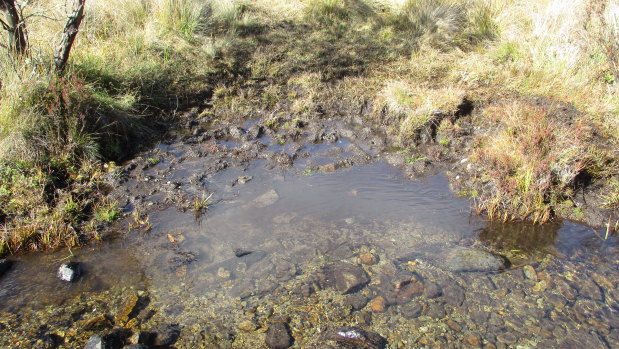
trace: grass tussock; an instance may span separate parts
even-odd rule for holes
[[[592,129],[580,119],[569,124],[559,109],[553,106],[545,107],[522,102],[513,102],[506,105],[501,105],[487,108],[484,115],[497,124],[496,128],[491,130],[487,136],[480,140],[480,144],[473,158],[483,169],[485,185],[480,197],[480,208],[486,211],[490,218],[498,218],[503,220],[531,218],[534,222],[546,222],[553,217],[553,208],[573,195],[572,189],[575,188],[575,182],[594,161],[589,146]]]
[[[395,118],[399,127],[397,131],[402,143],[405,144],[411,141],[418,142],[422,140],[431,141],[435,136],[436,130],[445,117],[454,117],[465,97],[464,91],[452,86],[441,88],[430,88],[414,87],[403,81],[390,81],[383,89],[378,99],[381,111],[389,118]]]

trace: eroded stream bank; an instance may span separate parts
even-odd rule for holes
[[[177,134],[129,163],[110,172],[109,180],[128,217],[115,229],[121,237],[74,251],[72,259],[81,263],[84,275],[75,283],[65,283],[54,278],[57,267],[69,256],[69,251],[16,257],[13,267],[0,279],[0,345],[10,347],[82,347],[95,334],[115,348],[137,343],[148,347],[297,348],[529,347],[610,348],[619,346],[617,239],[567,221],[541,226],[490,223],[470,214],[469,200],[455,198],[444,175],[437,174],[410,181],[426,171],[424,161],[396,161],[402,154],[383,152],[384,141],[366,130],[326,120],[309,122],[293,119],[277,130],[262,121],[236,125],[207,121],[190,124],[190,133]]]

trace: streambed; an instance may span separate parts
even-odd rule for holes
[[[410,181],[410,173],[420,166],[417,162],[393,167],[390,153],[377,150],[361,130],[331,122],[309,125],[294,121],[290,127],[272,131],[255,121],[241,125],[193,126],[192,131],[178,134],[109,174],[114,196],[125,209],[126,218],[115,227],[116,237],[77,250],[16,256],[13,267],[0,279],[0,345],[7,347],[82,347],[94,334],[116,347],[132,344],[186,348],[265,348],[270,347],[317,348],[515,347],[619,348],[618,238],[569,221],[537,226],[524,223],[496,224],[471,213],[469,200],[455,197],[444,174],[437,174]],[[83,274],[75,283],[64,283],[54,277],[59,264],[70,259],[81,263]]]

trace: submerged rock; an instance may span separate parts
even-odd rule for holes
[[[367,304],[369,300],[368,297],[360,293],[356,293],[347,297],[343,303],[349,306],[355,311],[357,311],[363,309]]]
[[[259,208],[263,208],[274,204],[279,200],[279,195],[275,190],[271,189],[271,190],[261,195],[253,200],[254,205]]]
[[[138,296],[134,294],[130,294],[124,302],[120,309],[120,310],[116,317],[116,322],[124,325],[132,316],[137,305],[139,300]]]
[[[233,251],[236,257],[240,257],[239,258],[250,254],[254,252],[255,251],[250,250],[246,250],[241,248],[235,248]]]
[[[378,312],[381,313],[385,311],[387,307],[387,303],[384,297],[380,296],[377,296],[372,300],[370,304],[371,308],[374,312]]]
[[[241,127],[235,126],[234,127],[230,127],[228,131],[229,135],[234,138],[239,139],[245,134],[245,129],[244,131]]]
[[[69,262],[61,265],[58,270],[57,275],[59,279],[67,282],[71,282],[76,280],[80,275],[80,267],[79,263],[75,262]]]
[[[493,254],[492,253],[477,249],[464,247],[458,247],[448,252],[442,267],[453,272],[465,272],[480,271],[484,272],[491,271],[498,271],[507,268],[509,264],[505,257]]]
[[[367,284],[370,280],[368,275],[361,267],[341,262],[327,265],[319,272],[318,279],[321,288],[334,287],[342,294],[348,294],[357,292]]]
[[[239,323],[238,328],[243,331],[249,332],[254,331],[259,328],[258,324],[253,320],[244,320]]]
[[[180,327],[176,324],[170,324],[160,327],[156,332],[156,336],[153,341],[153,345],[157,347],[168,347],[174,344],[178,339],[180,335]]]
[[[88,340],[85,346],[84,345],[84,349],[106,349],[107,347],[106,342],[103,337],[102,337],[98,335],[92,335]]]
[[[2,277],[11,267],[13,263],[14,262],[4,259],[0,259],[0,277]]]
[[[367,252],[365,253],[361,253],[359,256],[359,262],[362,264],[369,265],[373,265],[378,263],[378,258],[374,254]]]
[[[285,349],[291,346],[293,342],[293,338],[290,333],[290,330],[285,319],[276,318],[269,326],[268,330],[266,334],[265,342],[270,349]]]
[[[380,349],[385,348],[386,342],[385,338],[376,333],[368,332],[356,327],[344,327],[327,334],[327,338],[347,347],[363,349]]]

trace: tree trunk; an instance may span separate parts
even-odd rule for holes
[[[74,0],[73,13],[68,18],[67,22],[64,27],[62,38],[54,53],[54,61],[57,73],[60,74],[63,72],[69,57],[70,51],[76,36],[77,36],[81,22],[84,16],[84,8],[85,0]]]
[[[0,8],[5,14],[6,22],[2,21],[3,28],[8,31],[9,37],[9,50],[20,55],[26,54],[27,46],[27,41],[25,31],[25,24],[19,13],[15,4],[15,0],[0,0]]]

